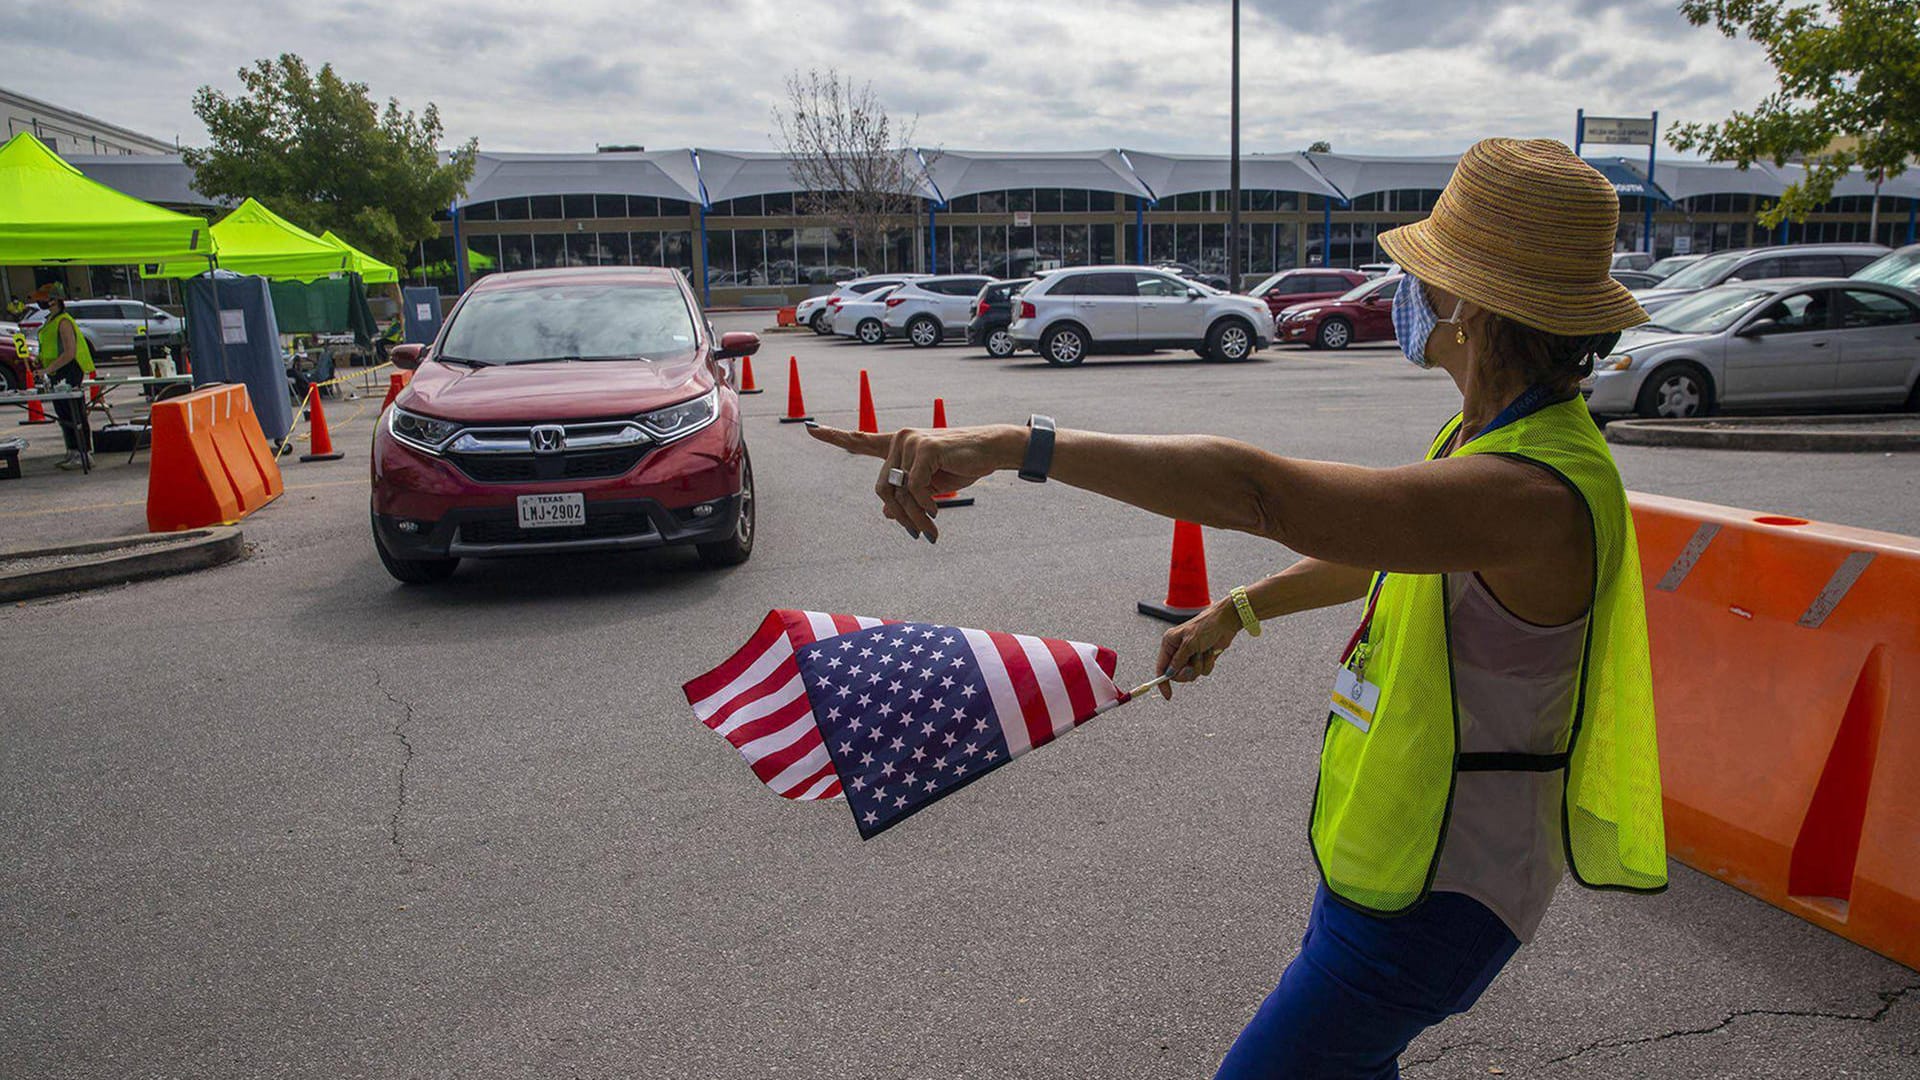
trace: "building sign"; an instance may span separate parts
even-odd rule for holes
[[[1650,118],[1617,118],[1589,116],[1585,118],[1582,133],[1582,141],[1610,145],[1653,145],[1655,141],[1655,121]]]
[[[1023,211],[1016,211],[1014,214],[1014,228],[1027,228],[1032,226],[1032,216],[1031,212]]]
[[[1677,233],[1673,238],[1673,255],[1686,255],[1692,253],[1691,235],[1686,233]]]

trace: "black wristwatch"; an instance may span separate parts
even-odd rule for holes
[[[1028,421],[1029,438],[1023,462],[1018,472],[1020,478],[1029,482],[1043,483],[1048,479],[1053,457],[1055,441],[1055,424],[1051,417],[1034,413]]]

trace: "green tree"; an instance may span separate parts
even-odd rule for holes
[[[1330,142],[1323,140],[1316,140],[1307,149],[1307,153],[1331,154],[1332,150]]]
[[[1797,157],[1808,166],[1804,180],[1789,187],[1780,200],[1759,217],[1770,228],[1786,219],[1799,220],[1831,198],[1832,186],[1856,165],[1871,179],[1882,181],[1900,175],[1920,151],[1920,0],[1827,0],[1823,3],[1790,4],[1779,0],[1686,0],[1679,9],[1694,26],[1712,25],[1728,38],[1745,37],[1760,45],[1778,74],[1779,88],[1751,110],[1735,112],[1722,122],[1679,125],[1668,138],[1676,150],[1698,150],[1712,159],[1746,166],[1763,159],[1779,165]]]
[[[209,196],[236,200],[253,196],[289,220],[317,234],[330,228],[353,244],[387,261],[401,262],[414,243],[439,235],[434,216],[462,192],[473,171],[477,141],[470,139],[442,162],[438,148],[444,133],[436,105],[429,103],[419,115],[390,98],[382,108],[371,99],[366,84],[345,81],[327,63],[316,73],[297,55],[283,54],[276,60],[263,59],[238,72],[243,92],[231,97],[207,85],[196,91],[193,106],[211,136],[210,146],[185,150],[184,159],[194,171],[196,189]]]

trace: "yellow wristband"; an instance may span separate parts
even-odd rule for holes
[[[1262,632],[1260,623],[1254,611],[1245,587],[1237,586],[1230,590],[1230,595],[1243,627],[1250,636],[1257,637]]]

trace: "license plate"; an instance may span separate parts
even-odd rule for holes
[[[525,529],[551,527],[571,527],[585,525],[584,497],[579,493],[524,495],[517,497],[518,527]]]

